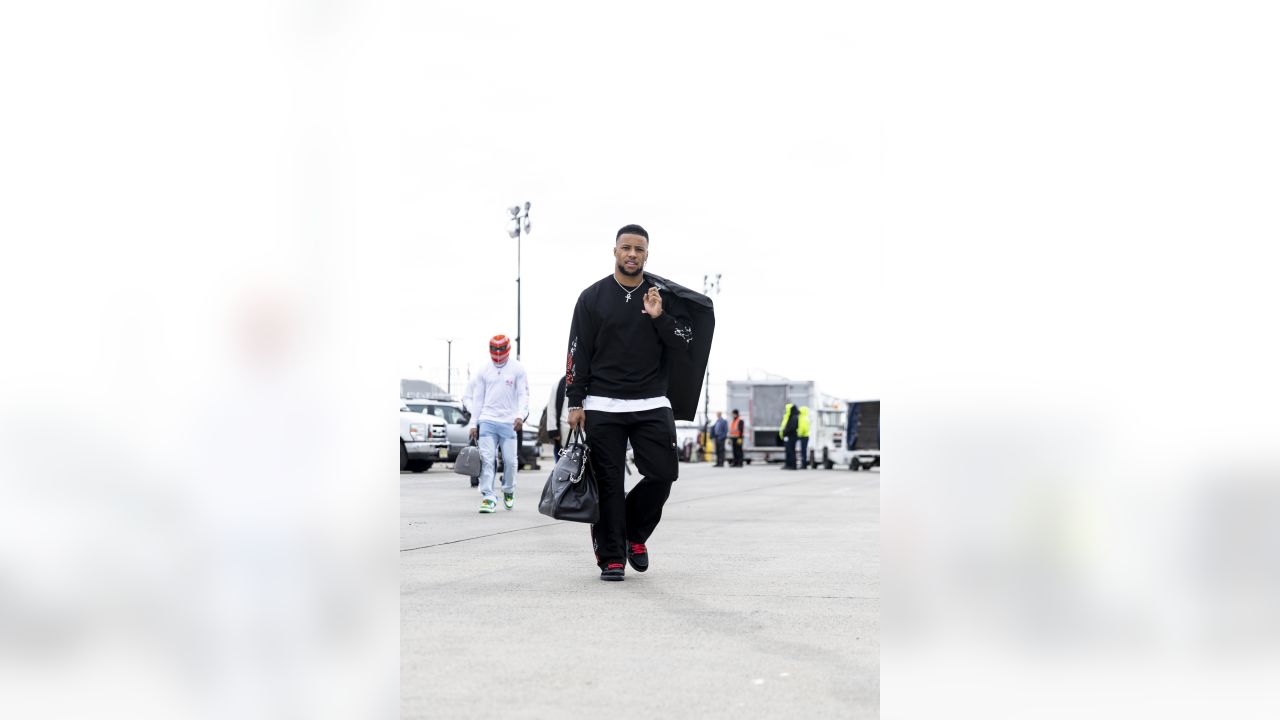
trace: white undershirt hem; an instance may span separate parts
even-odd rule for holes
[[[582,406],[584,410],[619,413],[626,412],[636,412],[662,408],[672,408],[669,399],[665,396],[637,399],[621,399],[588,395],[584,398]]]

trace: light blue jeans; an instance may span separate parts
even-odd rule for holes
[[[504,465],[502,487],[504,493],[514,493],[516,476],[516,471],[519,465],[517,439],[513,425],[482,420],[479,424],[479,437],[478,444],[482,460],[482,465],[479,486],[482,497],[498,501],[494,488],[495,476],[494,468],[496,453],[500,445]]]

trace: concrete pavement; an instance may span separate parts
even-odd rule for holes
[[[652,567],[643,575],[628,568],[624,583],[602,582],[593,561],[587,525],[553,521],[535,509],[550,465],[518,474],[516,510],[479,515],[479,494],[465,478],[440,465],[426,474],[401,474],[401,717],[410,718],[876,718],[879,706],[879,473],[843,469],[784,471],[776,465],[737,469],[685,463],[649,548]]]

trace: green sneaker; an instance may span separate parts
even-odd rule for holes
[[[514,493],[504,493],[504,504],[507,510],[511,510],[514,506]]]
[[[496,503],[493,499],[483,499],[479,511],[481,513],[492,513],[496,511]]]

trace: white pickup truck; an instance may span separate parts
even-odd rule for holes
[[[400,469],[421,472],[428,471],[435,461],[448,459],[449,447],[446,422],[436,416],[412,411],[401,401],[400,408]]]

